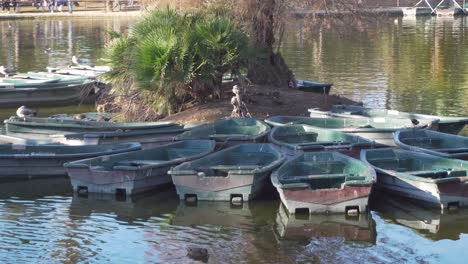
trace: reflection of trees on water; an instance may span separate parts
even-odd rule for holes
[[[0,63],[18,71],[24,72],[35,70],[45,70],[45,67],[51,65],[63,66],[69,64],[72,56],[77,55],[94,63],[100,58],[105,44],[109,40],[108,31],[114,31],[121,32],[127,30],[132,20],[125,18],[102,19],[76,18],[75,19],[51,20],[4,20],[0,21],[0,47],[2,51],[0,54]]]
[[[416,18],[400,17],[381,17],[377,25],[372,23],[364,24],[362,29],[351,25],[345,26],[338,31],[323,24],[318,27],[307,28],[310,18],[301,19],[296,23],[290,23],[281,51],[299,79],[312,79],[334,83],[333,93],[342,94],[356,100],[361,100],[370,106],[393,108],[405,111],[415,111],[438,114],[468,115],[468,53],[466,49],[468,38],[466,34],[468,17],[420,17]]]

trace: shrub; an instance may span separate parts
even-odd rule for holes
[[[144,90],[152,93],[151,101],[145,102],[160,113],[169,114],[176,112],[187,101],[203,101],[210,96],[215,97],[220,95],[219,89],[222,82],[222,76],[227,73],[238,73],[246,67],[249,50],[247,36],[228,18],[219,14],[215,15],[187,14],[182,15],[171,9],[149,11],[135,24],[128,35],[113,34],[114,38],[109,43],[106,50],[105,59],[113,70],[105,76],[113,84],[113,93],[124,94],[130,94]]]

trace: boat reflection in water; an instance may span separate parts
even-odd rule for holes
[[[178,202],[177,196],[174,190],[162,191],[156,194],[154,193],[145,193],[133,196],[117,196],[108,194],[90,193],[86,195],[81,195],[74,192],[70,208],[70,218],[84,218],[92,216],[93,214],[114,215],[117,220],[124,221],[131,224],[135,221],[147,220],[152,217],[156,217],[162,215],[172,214],[176,209]]]
[[[8,199],[12,197],[16,199],[38,199],[43,197],[52,196],[68,196],[73,192],[72,187],[68,178],[64,177],[57,178],[36,179],[17,181],[14,180],[10,181],[0,181],[0,199]]]
[[[389,222],[405,226],[413,229],[421,236],[436,241],[444,239],[459,240],[461,234],[468,234],[468,209],[460,209],[443,213],[439,210],[434,208],[430,208],[423,205],[407,199],[385,195],[379,192],[375,197],[376,198],[372,205],[382,218]]]
[[[352,244],[358,247],[369,247],[376,244],[376,234],[375,223],[370,214],[360,214],[357,216],[349,216],[345,214],[304,214],[288,215],[287,211],[281,203],[278,211],[274,228],[275,233],[280,242],[285,240],[296,241],[309,241],[315,239],[334,238],[338,238],[346,243]]]
[[[196,248],[207,249],[210,263],[286,263],[288,259],[286,255],[272,253],[277,252],[277,245],[274,243],[264,243],[264,241],[274,241],[274,236],[269,227],[269,224],[274,217],[275,212],[272,201],[257,200],[246,203],[235,205],[229,202],[215,201],[199,201],[196,203],[181,202],[176,211],[172,222],[173,228],[178,230],[177,235],[178,245],[183,244],[187,248],[191,247]],[[265,252],[273,252],[270,254],[265,254]],[[278,201],[274,201],[275,207]]]

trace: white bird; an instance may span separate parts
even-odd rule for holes
[[[75,56],[72,56],[72,63],[78,65],[84,64],[83,63],[83,61]]]
[[[35,116],[37,115],[37,111],[34,110],[26,107],[26,106],[23,105],[17,109],[16,114],[19,117],[24,118],[28,117]]]
[[[0,67],[0,74],[4,75],[6,77],[16,74],[14,72],[6,68],[2,65]]]

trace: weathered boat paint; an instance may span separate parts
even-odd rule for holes
[[[147,191],[163,185],[171,183],[171,177],[166,173],[170,168],[183,162],[202,157],[210,153],[214,150],[215,145],[214,141],[204,140],[188,140],[159,146],[154,148],[128,153],[113,155],[108,155],[100,157],[70,162],[64,165],[67,169],[74,191],[78,192],[93,193],[121,194],[130,195]]]
[[[170,173],[180,199],[183,200],[193,199],[198,200],[219,200],[235,202],[244,202],[252,199],[260,192],[272,170],[278,167],[285,159],[283,155],[275,146],[267,143],[254,143],[250,144],[241,144],[219,151],[197,160],[184,163],[172,169]]]
[[[337,152],[311,152],[301,154],[286,162],[277,170],[271,176],[271,180],[280,195],[281,200],[290,214],[294,214],[298,211],[305,210],[309,213],[345,213],[350,214],[367,212],[368,200],[374,182],[376,177],[373,169],[358,160],[351,158]]]

